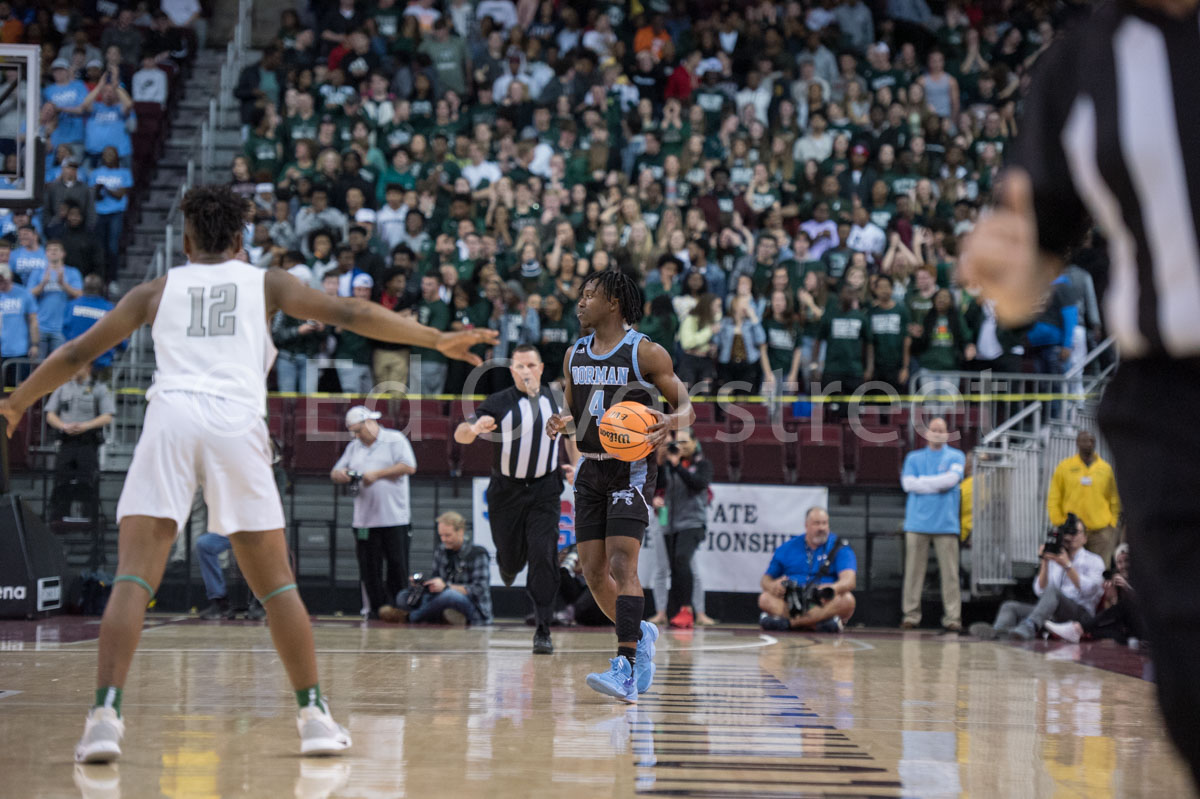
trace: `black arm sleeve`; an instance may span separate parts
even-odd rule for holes
[[[1028,172],[1032,183],[1040,249],[1048,253],[1061,255],[1077,244],[1087,230],[1088,214],[1075,189],[1062,143],[1062,133],[1073,103],[1078,94],[1078,69],[1076,57],[1079,41],[1078,35],[1070,35],[1053,45],[1035,64],[1032,89],[1024,104],[1020,131],[1010,163]]]

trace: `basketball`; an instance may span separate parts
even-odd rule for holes
[[[616,404],[605,413],[599,424],[599,437],[604,450],[620,460],[630,462],[643,459],[651,453],[653,448],[647,441],[649,427],[655,424],[655,419],[646,406],[640,403],[627,401]]]

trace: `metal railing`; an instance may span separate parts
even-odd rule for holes
[[[1046,410],[1049,402],[1035,401],[983,436],[974,452],[972,509],[971,594],[993,593],[1016,583],[1017,567],[1037,565],[1037,550],[1049,526],[1047,503],[1050,481],[1058,463],[1076,453],[1076,434],[1083,429],[1095,434],[1099,456],[1109,460],[1108,445],[1100,434],[1097,418],[1098,399],[1116,367],[1115,362],[1091,371],[1086,368],[1093,363],[1099,366],[1099,358],[1113,344],[1109,340],[1092,352],[1087,360],[1061,378],[1064,383],[1080,381],[1081,389],[1050,393],[1082,394],[1081,399],[1060,401],[1058,413]]]

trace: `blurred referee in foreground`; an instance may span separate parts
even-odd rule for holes
[[[1041,57],[1025,107],[1015,154],[1001,189],[1001,208],[978,224],[964,249],[964,271],[996,304],[997,318],[1008,326],[1028,320],[1091,221],[1107,235],[1110,265],[1104,305],[1106,325],[1120,346],[1121,364],[1103,399],[1099,424],[1113,451],[1134,559],[1132,577],[1149,630],[1161,706],[1171,737],[1189,763],[1200,786],[1200,644],[1200,467],[1190,454],[1200,450],[1200,429],[1192,422],[1200,388],[1200,85],[1200,0],[1109,0]]]
[[[551,391],[540,384],[544,365],[535,346],[521,345],[512,352],[510,371],[515,385],[486,397],[469,420],[462,422],[455,431],[455,441],[466,446],[482,435],[493,444],[493,466],[487,494],[489,521],[496,548],[496,559],[505,585],[511,585],[518,573],[528,564],[526,587],[535,607],[536,628],[533,643],[534,654],[553,654],[549,627],[559,586],[558,545],[563,471],[560,467],[557,441],[546,436],[545,422],[560,409]]]

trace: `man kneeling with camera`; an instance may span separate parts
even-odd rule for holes
[[[1086,622],[1092,619],[1104,589],[1105,562],[1101,557],[1085,549],[1087,538],[1084,524],[1073,514],[1069,514],[1061,526],[1051,529],[1044,544],[1039,550],[1040,565],[1033,587],[1039,602],[1034,604],[1006,600],[1002,605],[991,627],[982,621],[972,625],[969,632],[988,641],[1005,634],[1015,640],[1027,641],[1032,639],[1047,622]]]
[[[490,555],[483,546],[465,547],[465,518],[456,512],[446,512],[437,518],[437,530],[440,542],[435,551],[432,573],[414,573],[410,578],[410,585],[395,596],[395,606],[382,606],[378,614],[383,621],[391,623],[439,623],[481,625],[492,624],[492,612],[490,585]]]
[[[856,585],[857,558],[849,544],[830,533],[828,512],[820,507],[811,507],[805,515],[805,534],[787,541],[776,550],[761,583],[763,590],[757,601],[761,610],[760,623],[763,629],[780,631],[794,629],[838,633],[855,612],[856,603],[852,592]]]

